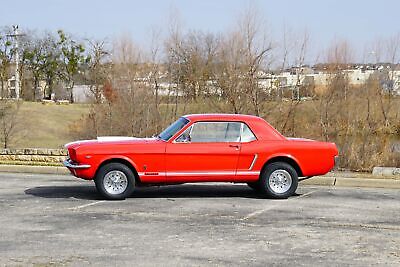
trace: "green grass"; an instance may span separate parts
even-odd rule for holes
[[[12,148],[62,148],[65,143],[73,141],[69,133],[69,126],[72,122],[81,118],[85,114],[89,113],[89,105],[83,104],[58,105],[53,103],[48,104],[44,104],[36,102],[24,102],[21,107],[18,114],[18,132],[15,140],[11,145]]]

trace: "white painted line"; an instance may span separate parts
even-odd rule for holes
[[[264,209],[254,211],[243,218],[242,220],[249,220],[249,219],[257,216],[265,212],[273,209],[277,207],[281,206],[281,204],[276,204]],[[289,201],[295,200],[301,198],[308,196],[314,193],[323,190],[321,189],[317,190],[315,190],[301,195],[296,197],[291,198],[284,200],[276,200],[280,203],[286,203]]]
[[[76,210],[84,208],[98,204],[105,202],[105,200],[100,200],[102,201],[98,201],[91,203],[75,207],[68,208],[68,210]]]
[[[314,193],[323,190],[321,189],[317,190],[316,190],[303,194],[293,198],[293,199],[297,199],[305,197],[310,195]]]
[[[259,215],[265,212],[273,209],[277,207],[279,205],[275,205],[271,206],[267,208],[255,211],[249,214],[242,219],[243,220],[247,220],[254,217]]]

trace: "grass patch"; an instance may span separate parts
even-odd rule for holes
[[[62,148],[65,143],[73,141],[69,133],[69,126],[72,122],[77,120],[89,112],[89,105],[85,104],[80,104],[58,105],[53,103],[43,104],[39,102],[24,102],[18,114],[19,128],[15,141],[11,146],[13,148]]]

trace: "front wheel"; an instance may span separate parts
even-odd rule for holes
[[[270,164],[262,171],[261,176],[259,182],[261,191],[267,196],[273,198],[282,199],[287,198],[294,194],[297,188],[298,184],[298,176],[296,171],[290,164],[283,162],[275,162]]]
[[[131,169],[127,166],[123,164],[114,162],[116,163],[110,163],[105,165],[100,168],[95,178],[95,184],[98,191],[101,195],[107,199],[114,200],[120,200],[124,199],[132,194],[135,187],[135,178],[133,173]]]

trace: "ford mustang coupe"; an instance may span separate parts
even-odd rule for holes
[[[89,180],[94,180],[98,192],[107,199],[123,199],[131,195],[137,186],[174,184],[198,182],[223,182],[246,183],[253,189],[271,198],[286,198],[294,194],[297,188],[299,177],[308,177],[325,174],[331,170],[334,166],[338,151],[335,143],[320,142],[306,139],[286,138],[263,119],[255,116],[231,114],[197,114],[183,116],[167,128],[156,137],[150,138],[116,137],[100,137],[95,140],[79,141],[70,143],[65,145],[68,151],[68,158],[63,162],[74,176]]]

